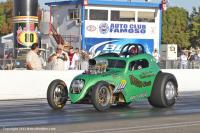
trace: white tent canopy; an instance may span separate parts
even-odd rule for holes
[[[5,45],[9,48],[13,48],[14,46],[14,40],[13,33],[6,35],[1,37],[0,40],[0,44],[4,44]]]
[[[1,43],[3,43],[11,42],[12,41],[13,43],[13,33],[6,35],[1,37],[1,41],[0,39]]]

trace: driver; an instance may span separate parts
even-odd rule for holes
[[[131,56],[139,54],[138,53],[138,48],[136,47],[132,47],[129,51],[129,53]]]

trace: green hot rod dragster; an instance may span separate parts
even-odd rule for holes
[[[75,77],[71,83],[70,87],[68,89],[64,81],[58,80],[54,80],[49,86],[47,93],[47,99],[50,106],[54,109],[62,109],[66,103],[67,100],[69,100],[73,103],[83,104],[84,103],[89,104],[93,104],[96,109],[100,111],[104,111],[109,109],[111,105],[115,105],[126,106],[134,101],[138,101],[142,99],[147,98],[149,102],[152,106],[161,108],[166,107],[170,107],[174,105],[178,94],[178,86],[176,78],[172,74],[168,73],[163,73],[160,69],[155,60],[151,55],[145,53],[143,46],[139,44],[127,44],[122,47],[120,54],[112,53],[108,53],[102,54],[94,58],[89,60],[89,69],[82,74]]]

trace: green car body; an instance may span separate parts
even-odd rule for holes
[[[83,80],[84,82],[83,88],[81,89],[80,93],[74,93],[72,92],[73,88],[71,84],[69,92],[69,97],[72,103],[80,103],[83,98],[93,89],[93,86],[99,82],[103,81],[107,82],[110,86],[112,86],[113,93],[122,93],[124,97],[124,102],[127,102],[126,103],[139,100],[143,98],[147,98],[150,96],[152,89],[153,84],[157,74],[161,71],[155,60],[151,55],[147,54],[138,54],[138,55],[127,58],[121,57],[97,57],[97,59],[112,60],[117,60],[124,61],[126,65],[125,66],[124,68],[109,68],[109,70],[101,74],[83,74],[76,76],[72,82],[72,84],[74,80]],[[130,65],[133,61],[134,62],[140,60],[144,60],[148,62],[148,65],[144,68],[136,70],[132,70],[130,69]]]
[[[57,110],[62,109],[65,105],[67,100],[70,99],[71,103],[85,104],[92,104],[99,111],[104,111],[109,109],[111,105],[115,105],[126,106],[134,101],[138,101],[142,99],[147,99],[152,106],[161,108],[164,107],[170,107],[175,104],[176,98],[178,94],[178,86],[177,81],[173,74],[160,72],[161,71],[153,56],[145,53],[143,46],[139,44],[127,44],[122,47],[120,54],[114,53],[105,53],[96,57],[96,58],[89,60],[89,67],[87,71],[82,74],[75,77],[72,81],[69,90],[67,86],[64,81],[58,79],[51,82],[48,88],[47,95],[47,99],[49,104],[52,108]]]

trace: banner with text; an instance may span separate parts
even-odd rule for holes
[[[155,23],[143,23],[127,22],[123,22],[105,21],[96,21],[86,20],[85,23],[85,37],[87,38],[91,37],[100,38],[129,38],[152,39],[156,38],[156,28]]]

